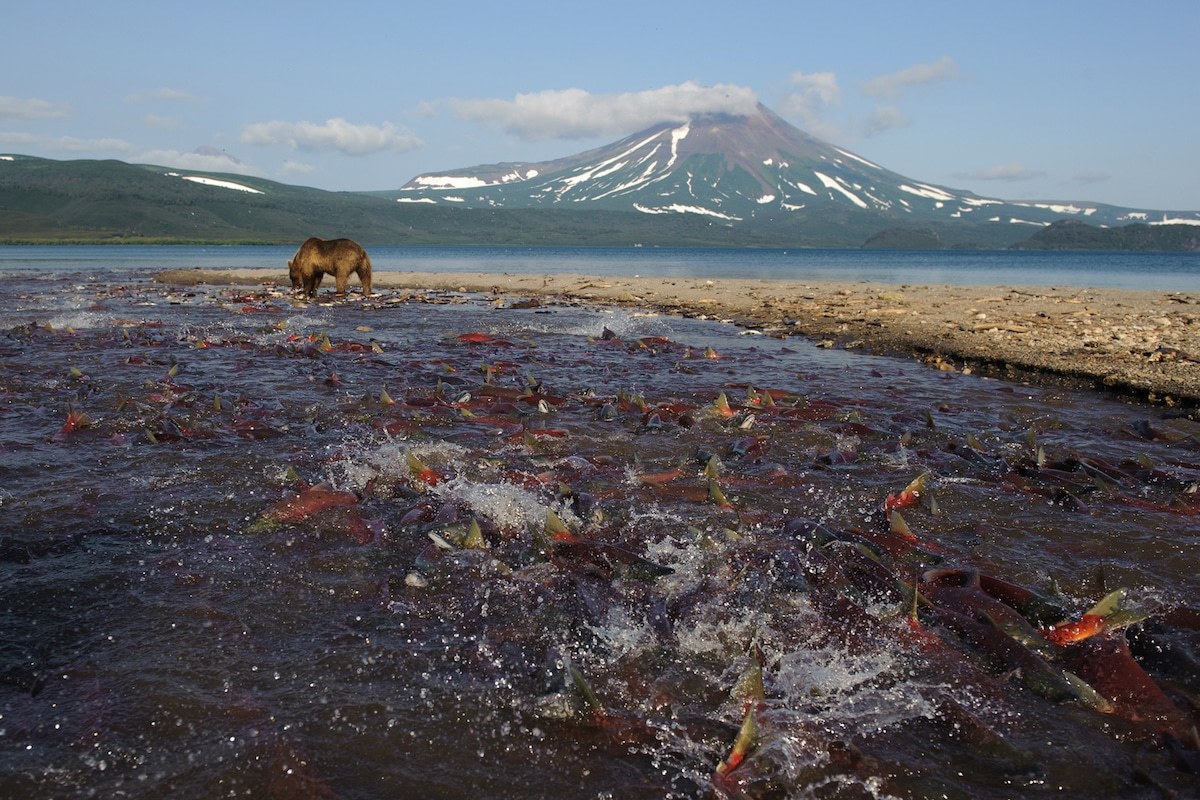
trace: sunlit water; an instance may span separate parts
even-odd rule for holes
[[[520,308],[500,297],[390,294],[311,304],[251,289],[169,289],[134,273],[105,272],[58,278],[9,276],[0,327],[0,796],[9,797],[788,797],[1182,796],[1195,787],[1195,760],[1178,720],[1045,698],[1021,671],[946,624],[947,601],[919,608],[926,636],[907,626],[905,587],[927,567],[972,569],[1039,592],[1073,618],[1118,586],[1150,620],[1118,632],[1186,721],[1195,721],[1200,535],[1200,425],[1169,410],[925,369],[916,364],[754,336],[726,324],[559,304]],[[745,763],[720,780],[713,773],[732,748],[748,706],[738,680],[760,660],[765,696],[750,706],[760,733]],[[918,545],[890,535],[883,501],[929,472],[927,497],[902,511]],[[1088,667],[1067,647],[1045,656],[1058,669]],[[337,491],[320,507],[306,485]],[[487,548],[467,548],[472,521]],[[549,511],[571,532],[555,539]]]

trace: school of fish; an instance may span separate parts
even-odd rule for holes
[[[130,280],[127,284],[28,285],[0,329],[0,426],[8,463],[0,469],[0,598],[11,634],[0,652],[0,793],[7,797],[88,795],[330,797],[488,794],[510,797],[1007,797],[1053,791],[1071,796],[1186,797],[1200,785],[1200,579],[1193,568],[1200,535],[1200,425],[1184,410],[1142,408],[922,369],[919,365],[761,337],[716,321],[673,319],[555,301],[408,291],[312,302],[273,289],[177,288]]]

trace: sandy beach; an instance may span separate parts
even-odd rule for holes
[[[637,306],[683,316],[721,319],[774,338],[805,337],[825,347],[860,348],[868,352],[914,357],[936,369],[1040,382],[1062,382],[1194,411],[1200,407],[1200,292],[1140,291],[1033,286],[894,285],[877,283],[621,276],[600,277],[570,274],[429,273],[380,271],[373,276],[375,290],[483,292],[509,304],[524,300],[582,302]],[[263,269],[235,270],[175,270],[157,274],[157,281],[178,285],[291,285],[286,272]],[[357,279],[351,278],[351,297],[357,297]]]

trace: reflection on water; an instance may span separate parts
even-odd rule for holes
[[[488,297],[382,295],[306,306],[262,291],[162,288],[125,275],[121,282],[11,280],[0,333],[0,609],[0,795],[9,796],[459,797],[957,796],[1002,798],[1048,789],[1071,796],[1152,795],[1194,787],[1197,643],[1200,426],[1181,415],[1080,394],[929,371],[911,363],[744,335],[730,325],[560,305],[516,308]],[[1077,645],[1050,645],[1029,633],[1080,614],[1117,587],[1127,622]],[[1088,677],[1108,703],[1064,690],[1063,668]],[[745,762],[718,776],[739,740],[747,746]],[[1006,585],[1031,590],[1054,612],[1040,612]],[[908,623],[914,579],[921,579],[917,628]],[[1115,685],[1093,668],[1121,668]],[[749,712],[758,736],[740,738]]]

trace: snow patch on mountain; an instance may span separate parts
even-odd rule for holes
[[[658,161],[651,161],[640,174],[633,179],[624,183],[619,184],[614,188],[608,191],[597,194],[592,199],[601,199],[607,197],[616,195],[630,191],[653,181],[653,174],[656,170]]]
[[[785,181],[783,182],[807,194],[814,196],[818,196],[818,192],[805,183],[798,181]]]
[[[677,159],[679,143],[688,136],[690,129],[690,122],[685,124],[673,130],[671,134],[671,157],[666,165],[666,169],[670,169],[675,163]]]
[[[698,206],[678,204],[654,208],[635,203],[634,208],[643,213],[652,214],[685,213],[704,215],[731,221],[741,221],[742,218]]]
[[[917,188],[906,184],[901,184],[898,188],[902,191],[925,198],[946,201],[959,199],[953,195],[937,187],[924,184],[917,184]]]
[[[814,173],[825,187],[839,192],[849,199],[856,205],[864,209],[868,208],[867,203],[843,186],[836,180],[821,172],[814,171]]]
[[[178,173],[170,172],[164,174],[169,177],[179,177],[187,181],[204,185],[256,194],[265,194],[261,190],[231,181],[216,179],[203,176],[187,175],[182,175]]]
[[[624,151],[577,173],[557,180],[561,187],[551,191],[560,201],[565,194],[574,188],[621,171],[631,163],[638,167],[653,157],[659,148],[657,144],[647,153],[638,156],[638,151],[648,146],[656,140],[660,134],[656,133],[631,146]],[[624,188],[625,192],[632,187],[645,182],[645,178],[630,181]],[[607,196],[617,189],[603,193]]]
[[[833,147],[836,151],[847,157],[855,160],[870,167],[881,171],[883,168],[855,154],[837,147]]]
[[[1010,217],[1006,222],[1010,224],[1020,224],[1031,225],[1041,227],[1046,227],[1051,224],[1047,222],[1032,221],[1014,217]],[[992,222],[1005,222],[999,215],[988,220]]]
[[[1044,203],[1014,202],[1010,205],[1026,208],[1036,208],[1050,210],[1057,214],[1090,216],[1098,210],[1094,207],[1085,207],[1072,204]]]
[[[487,180],[472,176],[434,175],[419,176],[410,181],[420,186],[435,189],[462,189],[479,188],[500,185],[508,183],[531,180],[540,173],[535,169],[529,169],[524,172],[515,170],[505,174],[494,180]]]
[[[419,185],[435,189],[459,189],[476,188],[494,185],[494,183],[474,177],[462,176],[419,176],[412,181]]]

